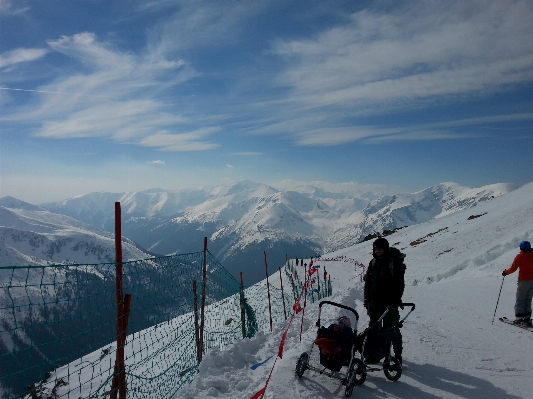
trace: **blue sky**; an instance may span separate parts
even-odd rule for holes
[[[447,180],[474,187],[499,182],[522,184],[533,181],[533,1],[320,1],[316,0],[210,1],[22,1],[0,1],[0,196],[10,195],[36,204],[96,191],[124,192],[155,188],[172,189],[213,185],[246,179],[272,184],[285,179],[394,185],[413,192]]]

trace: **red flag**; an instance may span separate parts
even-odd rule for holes
[[[266,390],[266,386],[265,386],[250,398],[251,399],[256,399],[263,398],[264,395]]]
[[[282,359],[283,351],[283,349],[286,337],[288,330],[289,329],[286,329],[282,336],[282,337],[279,348],[278,355],[279,358]]]

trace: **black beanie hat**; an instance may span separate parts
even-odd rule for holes
[[[381,237],[380,237],[373,242],[373,246],[374,248],[376,247],[384,249],[386,251],[388,251],[389,247],[389,243],[385,238]]]

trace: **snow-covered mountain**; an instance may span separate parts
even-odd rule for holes
[[[524,240],[533,241],[533,182],[491,201],[482,201],[473,209],[464,209],[399,230],[388,236],[389,242],[406,254],[406,287],[403,300],[416,303],[416,310],[406,321],[402,330],[404,346],[402,378],[396,383],[389,382],[381,372],[369,373],[365,384],[355,387],[352,397],[429,399],[434,398],[452,399],[457,398],[479,399],[484,398],[519,399],[530,398],[533,391],[530,354],[533,336],[530,332],[498,322],[497,316],[512,317],[516,286],[516,273],[502,279],[501,271],[508,267],[517,253],[519,243]],[[215,347],[205,355],[193,382],[179,390],[174,398],[194,399],[223,398],[250,398],[269,382],[264,399],[295,398],[337,398],[345,396],[341,382],[307,370],[300,380],[293,374],[300,353],[310,350],[317,331],[318,305],[308,301],[304,318],[298,315],[289,326],[289,320],[276,324],[272,332],[260,332],[251,339],[244,339],[221,349]],[[367,264],[371,257],[372,241],[365,241],[324,255],[315,263],[327,268],[332,281],[334,294],[329,300],[355,308],[360,316],[357,330],[362,331],[368,323],[360,280],[362,270],[354,261]],[[57,387],[58,395],[69,391],[78,392],[80,381],[90,381],[90,370],[83,374],[76,373],[84,362],[95,362],[97,368],[102,348],[87,356],[59,368],[45,385],[51,391],[56,381],[62,378],[70,384]],[[173,320],[169,325],[159,325],[158,339],[153,341],[147,356],[160,351],[162,346],[176,334]],[[324,306],[321,311],[322,324],[327,325],[341,315],[351,316],[339,308]],[[132,370],[140,366],[135,356],[134,339],[128,338],[126,350]],[[164,375],[169,365],[162,362],[152,364],[151,371],[156,375]],[[272,273],[269,283],[279,287],[278,273]],[[315,348],[310,361],[317,361]]]
[[[111,262],[115,262],[115,249],[114,234],[100,230],[67,216],[53,213],[40,207],[29,204],[11,197],[0,198],[0,266],[37,265],[68,263],[76,263],[85,264]],[[150,256],[129,239],[123,238],[123,260],[143,259]]]
[[[474,207],[482,203],[513,191],[517,186],[510,184],[494,184],[476,188],[464,187],[452,182],[446,182],[415,193],[407,193],[390,196],[384,196],[372,202],[360,212],[355,212],[340,224],[340,227],[331,233],[326,242],[326,250],[331,251],[339,249],[359,241],[363,237],[370,234],[426,222],[433,219],[437,219],[461,210]]]
[[[203,237],[209,237],[208,249],[236,276],[242,270],[251,284],[263,277],[263,251],[270,252],[272,265],[277,266],[283,264],[286,255],[302,257],[346,247],[360,241],[369,234],[420,223],[471,207],[510,192],[517,187],[511,184],[495,184],[477,188],[467,188],[454,183],[443,183],[418,192],[392,195],[390,188],[352,183],[330,183],[324,182],[302,183],[284,180],[275,187],[249,181],[243,181],[236,184],[212,188],[171,191],[155,190],[122,194],[94,193],[52,204],[42,204],[44,208],[113,231],[113,203],[120,200],[123,211],[123,234],[152,252],[162,254],[194,252],[202,249]]]

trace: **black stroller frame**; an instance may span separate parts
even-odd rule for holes
[[[356,341],[356,347],[361,356],[357,359],[360,367],[358,371],[358,375],[356,384],[363,384],[366,378],[367,372],[383,371],[387,379],[392,381],[396,381],[401,377],[402,369],[402,364],[398,359],[390,354],[390,350],[392,343],[392,339],[395,334],[399,334],[398,328],[402,328],[404,320],[415,310],[415,304],[411,303],[402,303],[395,306],[388,306],[382,315],[376,321],[357,336]],[[386,329],[381,328],[381,323],[390,310],[398,307],[410,307],[409,312],[395,325]],[[372,359],[372,355],[368,355],[366,349],[372,333],[378,333],[385,337],[383,340],[387,346],[379,348],[370,348],[378,353],[376,358]]]
[[[359,315],[355,309],[341,304],[329,301],[320,301],[317,324],[318,329],[317,336],[324,332],[325,327],[321,325],[320,318],[322,306],[326,304],[345,309],[353,313],[356,318],[356,327],[353,331],[353,336],[349,341],[349,355],[340,369],[336,364],[335,371],[329,368],[321,361],[322,367],[317,367],[309,363],[310,356],[315,345],[314,341],[309,351],[301,354],[298,360],[295,371],[296,377],[301,378],[306,370],[311,370],[335,379],[340,380],[345,387],[345,396],[350,397],[355,386],[365,383],[367,372],[383,371],[387,379],[395,382],[400,378],[402,371],[402,366],[399,360],[390,355],[391,339],[394,334],[399,334],[396,329],[402,327],[404,320],[415,310],[415,303],[403,303],[396,306],[388,306],[380,318],[358,335],[357,326]],[[411,307],[410,311],[395,325],[386,330],[381,329],[381,322],[390,310],[399,306],[404,307]],[[377,346],[377,342],[372,343],[370,337],[374,332],[384,336],[383,342],[386,346],[378,348],[378,354],[373,357],[368,355],[366,349],[377,349],[371,346]],[[346,365],[346,372],[339,371]],[[345,351],[347,344],[345,340]],[[356,357],[359,351],[360,356]]]

